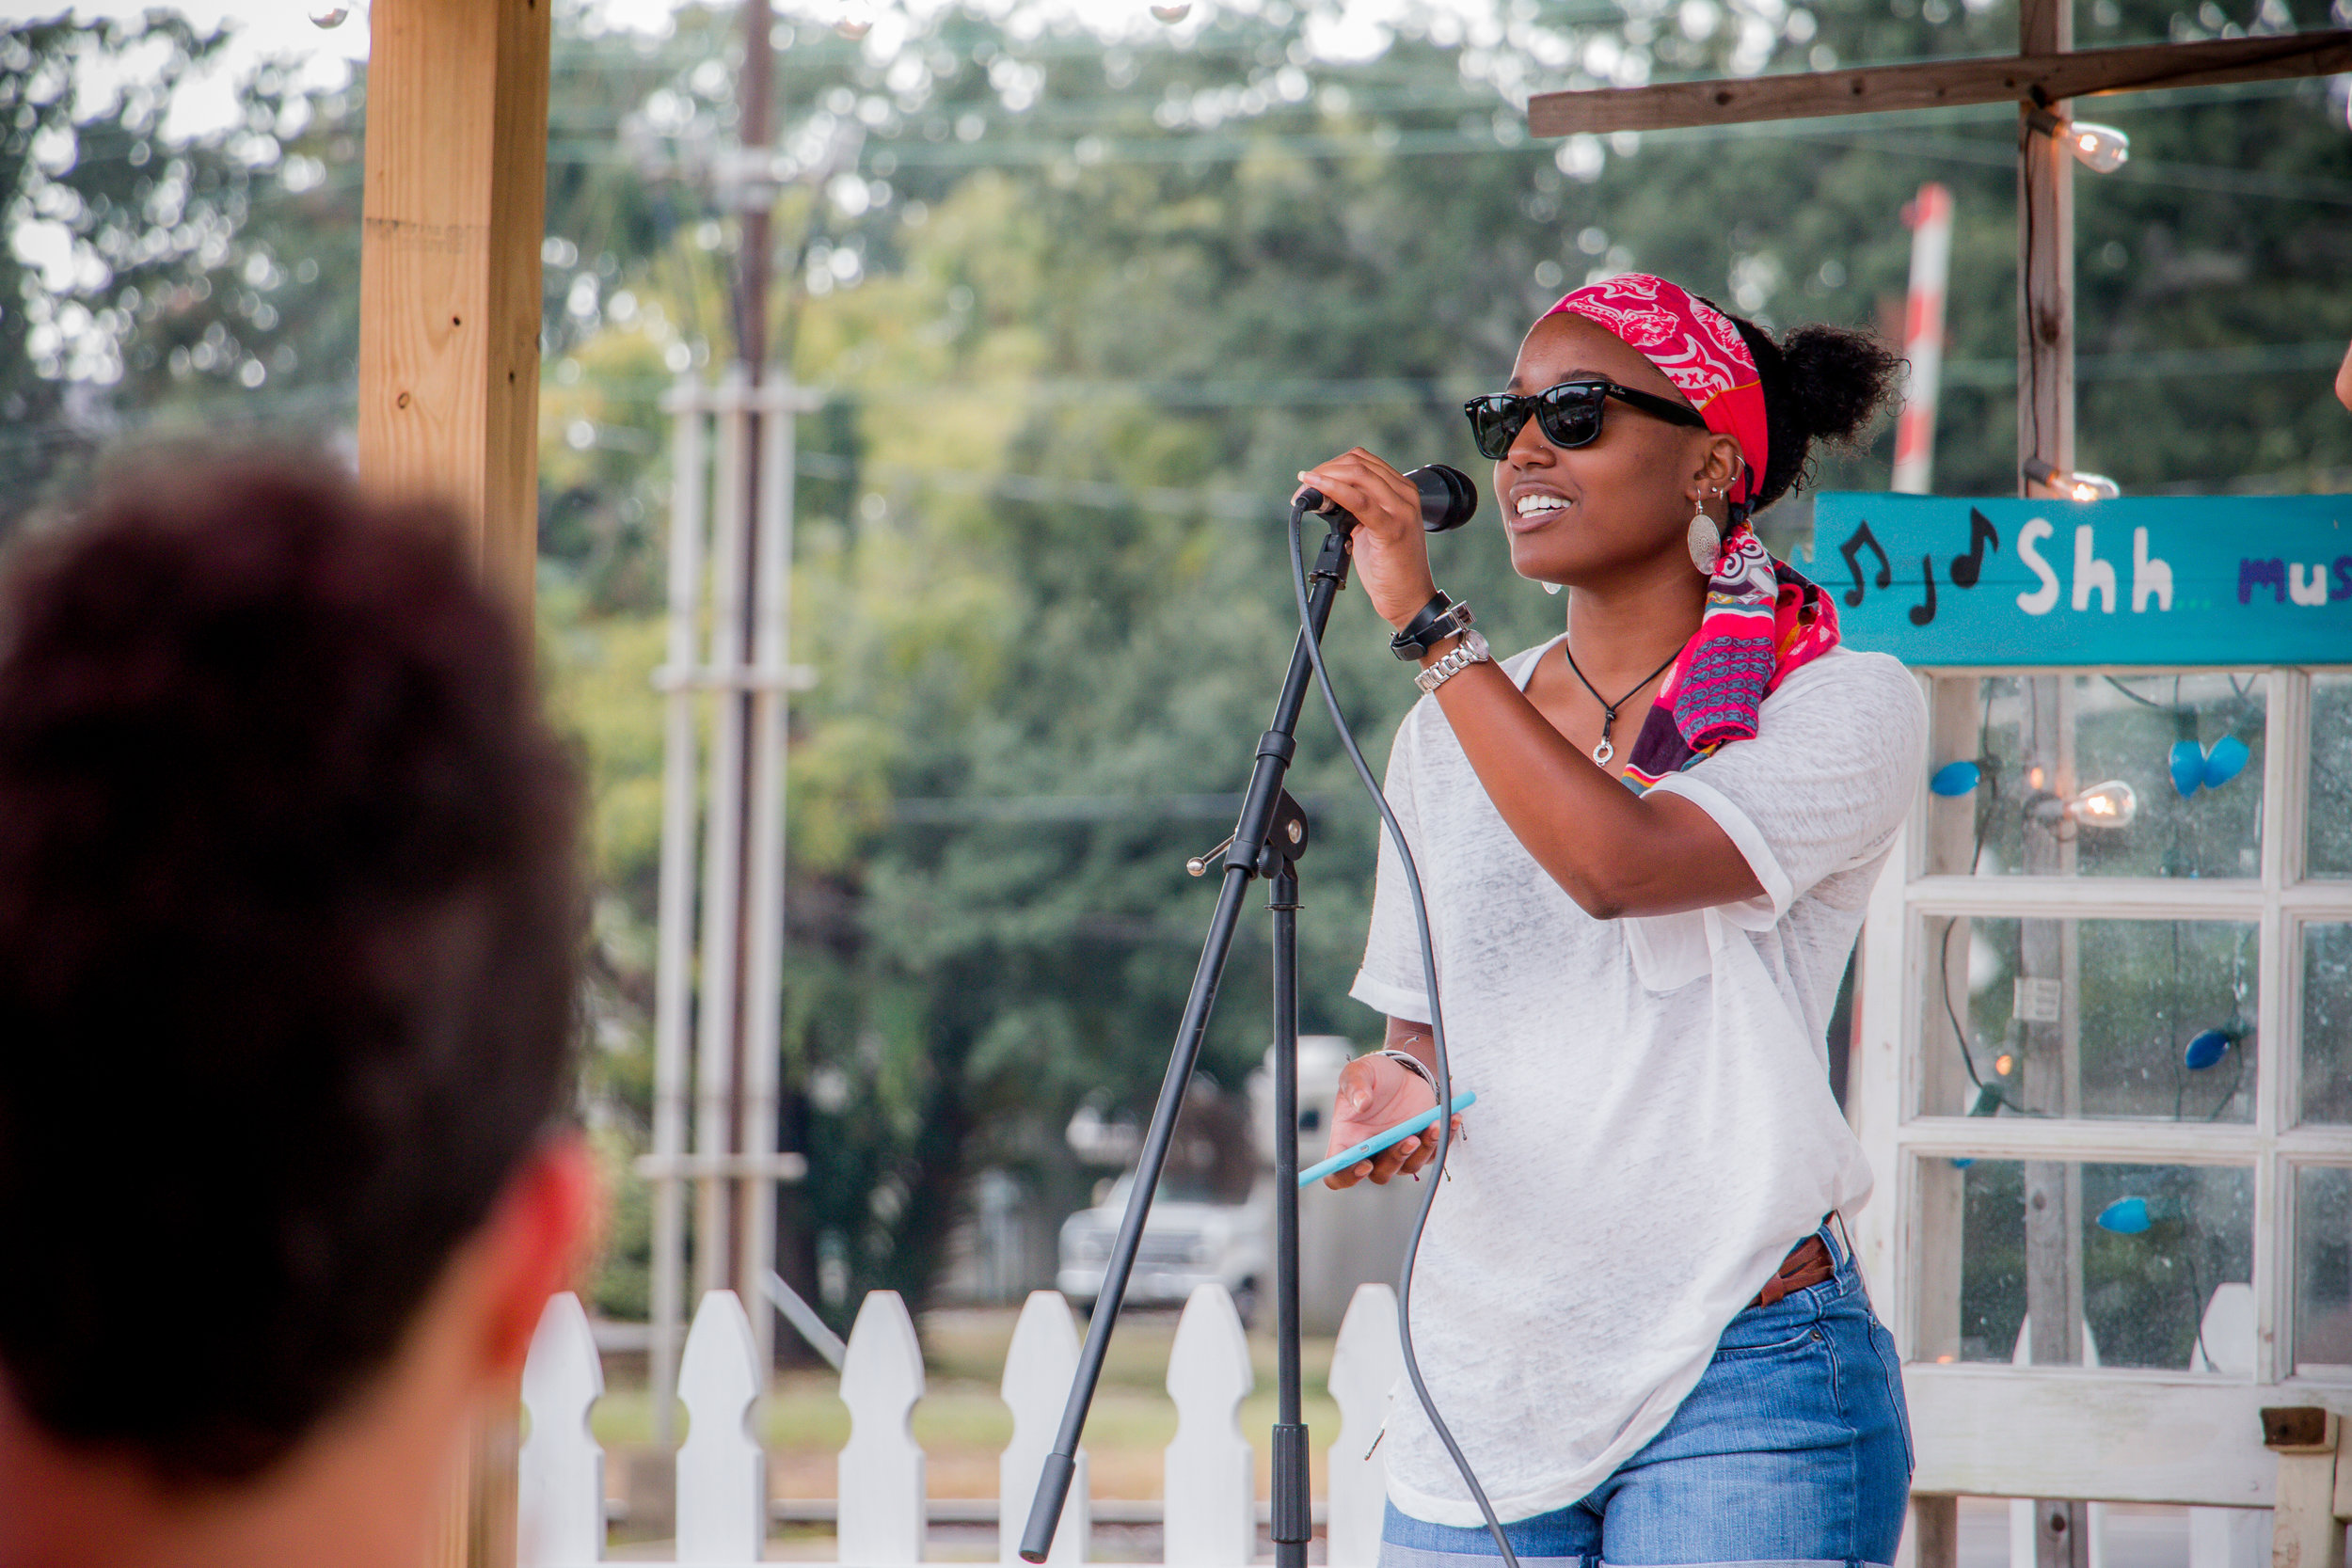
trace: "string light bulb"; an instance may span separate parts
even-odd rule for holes
[[[2111,478],[2094,473],[2058,469],[2042,459],[2034,458],[2022,465],[2026,479],[2058,492],[2062,498],[2078,502],[2088,502],[2117,498],[2121,495],[2120,485]]]
[[[850,41],[861,41],[869,34],[874,24],[872,14],[861,7],[845,12],[834,23],[834,29],[838,36]]]
[[[333,29],[341,26],[349,17],[350,9],[347,6],[329,4],[313,4],[308,9],[308,18],[313,25],[322,29]]]
[[[2102,124],[2061,119],[2045,108],[2034,108],[2028,119],[2033,127],[2064,146],[2081,165],[2099,174],[2112,173],[2128,161],[2131,143],[2127,134],[2117,128]]]
[[[2075,120],[2069,123],[2066,130],[2067,144],[2077,161],[2096,173],[2111,173],[2127,162],[2130,154],[2129,136],[2118,128]]]
[[[1155,4],[1150,7],[1151,14],[1163,24],[1171,24],[1181,22],[1188,15],[1191,8],[1190,0],[1180,0],[1180,3]]]
[[[2088,787],[2065,804],[2064,815],[2082,825],[2107,828],[2123,828],[2136,819],[2138,804],[2137,792],[2130,784],[2121,780],[2107,780]]]
[[[2044,791],[2026,803],[2027,815],[2041,821],[2071,820],[2082,826],[2103,829],[2119,829],[2129,826],[2137,817],[2138,796],[2129,782],[2109,779],[2091,785],[2066,799]]]

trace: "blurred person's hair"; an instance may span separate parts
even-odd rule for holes
[[[0,579],[0,1195],[8,1261],[0,1290],[0,1375],[31,1418],[64,1444],[124,1451],[173,1482],[242,1481],[284,1457],[389,1361],[444,1266],[568,1106],[579,941],[574,768],[540,718],[524,633],[468,566],[448,512],[373,500],[334,470],[294,460],[144,466],[115,480],[65,528],[19,545]]]

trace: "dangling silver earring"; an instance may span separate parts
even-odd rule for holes
[[[1696,504],[1687,535],[1687,546],[1693,567],[1703,575],[1711,577],[1722,549],[1722,536],[1715,524],[1706,512],[1702,500]]]
[[[1563,585],[1555,582],[1547,581],[1542,585],[1547,594],[1555,596],[1563,591]]]

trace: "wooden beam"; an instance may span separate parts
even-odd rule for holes
[[[1635,131],[1957,106],[2026,99],[2038,88],[2050,101],[2098,94],[2329,74],[2352,71],[2352,30],[2332,30],[2245,39],[1931,61],[1894,66],[1543,94],[1529,100],[1528,126],[1534,136]]]
[[[467,521],[477,565],[528,623],[535,565],[537,406],[552,0],[375,0],[372,8],[361,262],[358,453],[362,482],[393,494],[430,495],[454,502]],[[516,1560],[517,1398],[470,1433],[465,1476],[444,1501],[432,1553],[433,1568],[510,1568]]]
[[[528,607],[535,558],[537,408],[551,0],[377,0],[373,8],[361,266],[358,439],[362,481],[396,493],[428,493],[455,501],[476,531],[477,558],[486,577]]]
[[[2051,1493],[2120,1501],[2235,1507],[2270,1507],[2279,1473],[2276,1462],[2261,1445],[2260,1405],[2282,1392],[2208,1374],[2155,1373],[2077,1368],[2023,1370],[2005,1366],[1910,1364],[1902,1371],[1917,1457],[1914,1493],[2016,1497]],[[2340,1405],[2339,1389],[2313,1396]]]

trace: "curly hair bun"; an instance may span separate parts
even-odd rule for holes
[[[1788,375],[1788,394],[1798,422],[1809,440],[1846,444],[1861,436],[1899,391],[1902,359],[1875,338],[1857,331],[1821,325],[1795,327],[1778,344]]]
[[[1810,481],[1816,445],[1854,446],[1867,431],[1878,414],[1896,400],[1904,360],[1873,335],[1823,324],[1800,326],[1777,341],[1752,321],[1726,312],[1756,358],[1765,401],[1769,455],[1753,503],[1759,510]]]

